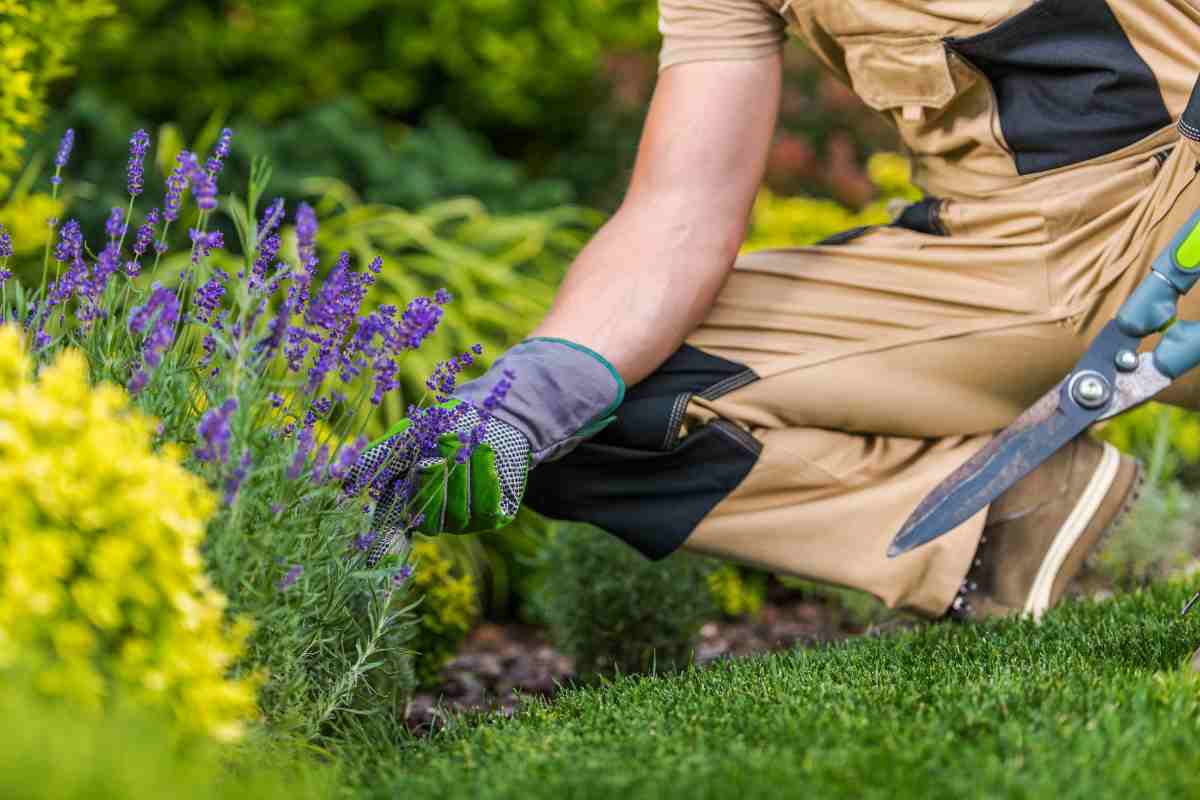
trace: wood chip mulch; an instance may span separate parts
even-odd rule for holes
[[[494,714],[511,715],[528,696],[553,697],[561,687],[569,684],[574,676],[572,660],[551,646],[543,630],[524,624],[483,624],[473,631],[459,652],[441,671],[441,683],[435,690],[418,693],[409,707],[408,724],[413,733],[427,734],[442,728],[453,713],[464,712],[473,717]],[[801,600],[766,604],[756,619],[716,620],[702,626],[695,659],[702,664],[722,659],[825,643],[873,631],[848,620],[840,609],[817,600]]]

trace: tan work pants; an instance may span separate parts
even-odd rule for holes
[[[943,208],[944,237],[889,227],[875,229],[849,243],[753,253],[740,258],[708,320],[687,340],[691,346],[751,367],[759,379],[714,399],[690,398],[683,432],[722,418],[737,424],[763,445],[747,477],[708,514],[687,539],[685,548],[777,571],[864,590],[891,604],[937,615],[945,611],[963,580],[985,521],[986,510],[935,542],[893,560],[885,555],[891,538],[925,494],[1067,373],[1189,215],[1200,207],[1200,187],[1195,179],[1200,145],[1169,130],[1085,166],[1039,176],[1038,188],[1047,198],[1044,215],[1030,219],[1028,197]],[[1174,385],[1159,399],[1191,408],[1200,408],[1200,376],[1192,373]],[[1091,208],[1073,208],[1072,182],[1088,181]],[[1181,306],[1182,317],[1197,317],[1200,301],[1194,296]]]

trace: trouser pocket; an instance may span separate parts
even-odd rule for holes
[[[744,480],[758,459],[762,446],[748,433],[728,420],[714,419],[680,434],[691,397],[713,399],[757,380],[756,373],[744,366],[685,345],[647,379],[630,388],[613,424],[560,460],[543,464],[531,472],[524,502],[536,511],[552,518],[592,523],[622,539],[650,558],[663,558],[678,548],[706,515]]]

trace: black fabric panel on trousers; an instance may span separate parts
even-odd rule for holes
[[[594,437],[596,442],[643,449],[661,449],[666,441],[676,396],[683,394],[698,394],[723,380],[748,371],[745,366],[706,353],[685,344],[650,376],[627,390],[624,401],[616,413],[617,420]]]
[[[948,235],[940,221],[941,198],[928,197],[922,200],[906,206],[893,224],[900,227],[925,234],[943,236]]]
[[[860,226],[831,235],[815,243],[817,245],[828,245],[832,246],[845,244],[858,238],[870,231],[875,229],[878,226]]]
[[[530,473],[524,501],[530,508],[551,518],[591,523],[618,537],[652,559],[663,558],[678,548],[701,520],[749,474],[762,448],[752,436],[726,420],[718,420],[690,431],[682,440],[675,437],[688,398],[717,385],[738,386],[756,378],[746,367],[685,345],[652,375],[630,389],[616,414],[617,421],[563,458],[540,465]]]
[[[973,63],[993,83],[1002,131],[1015,158],[1018,173],[1024,175],[1081,162],[1125,147],[1172,123],[1154,74],[1136,51],[1105,0],[1042,0],[989,31],[972,37],[946,39],[947,46]]]

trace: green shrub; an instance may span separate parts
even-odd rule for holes
[[[267,156],[275,166],[271,191],[293,202],[310,197],[312,176],[328,176],[342,184],[360,202],[391,205],[414,210],[451,197],[472,196],[493,213],[512,213],[549,209],[575,200],[569,184],[561,179],[533,179],[521,164],[497,156],[490,142],[443,113],[431,113],[416,127],[388,121],[376,114],[358,98],[345,98],[307,108],[287,120],[268,125],[245,115],[233,118],[217,114],[185,138],[174,124],[162,125],[155,139],[161,151],[156,161],[172,169],[175,154],[184,147],[200,153],[210,147],[222,123],[234,128],[238,142],[223,171],[223,187],[245,187],[251,166],[250,153]],[[86,194],[90,202],[82,211],[97,211],[80,219],[86,230],[100,230],[105,209],[126,201],[118,186],[109,179],[110,165],[127,157],[129,131],[143,123],[138,115],[87,87],[73,93],[64,103],[53,129],[34,139],[32,146],[47,164],[65,127],[76,130],[76,153],[72,160],[73,191]],[[149,170],[147,184],[152,196],[162,191],[161,171]],[[44,231],[45,215],[38,220],[39,232]]]
[[[375,0],[252,2],[248,0],[129,0],[122,15],[101,26],[82,55],[89,67],[85,80],[111,100],[123,101],[149,120],[176,119],[193,126],[208,109],[226,109],[235,116],[245,112],[267,122],[296,113],[315,103],[354,93],[378,110],[395,116],[442,106],[473,126],[500,129],[572,128],[577,109],[601,93],[597,80],[602,55],[612,48],[645,45],[656,37],[656,13],[654,0],[582,0],[566,3],[543,0],[462,0],[452,3]]]
[[[547,622],[556,645],[575,660],[577,674],[584,680],[616,671],[623,673],[672,670],[687,665],[692,651],[693,641],[702,624],[717,614],[717,605],[707,582],[712,563],[690,554],[677,553],[662,561],[652,562],[618,540],[592,527],[565,524],[559,528],[542,555],[545,574],[537,602],[540,616]]]

